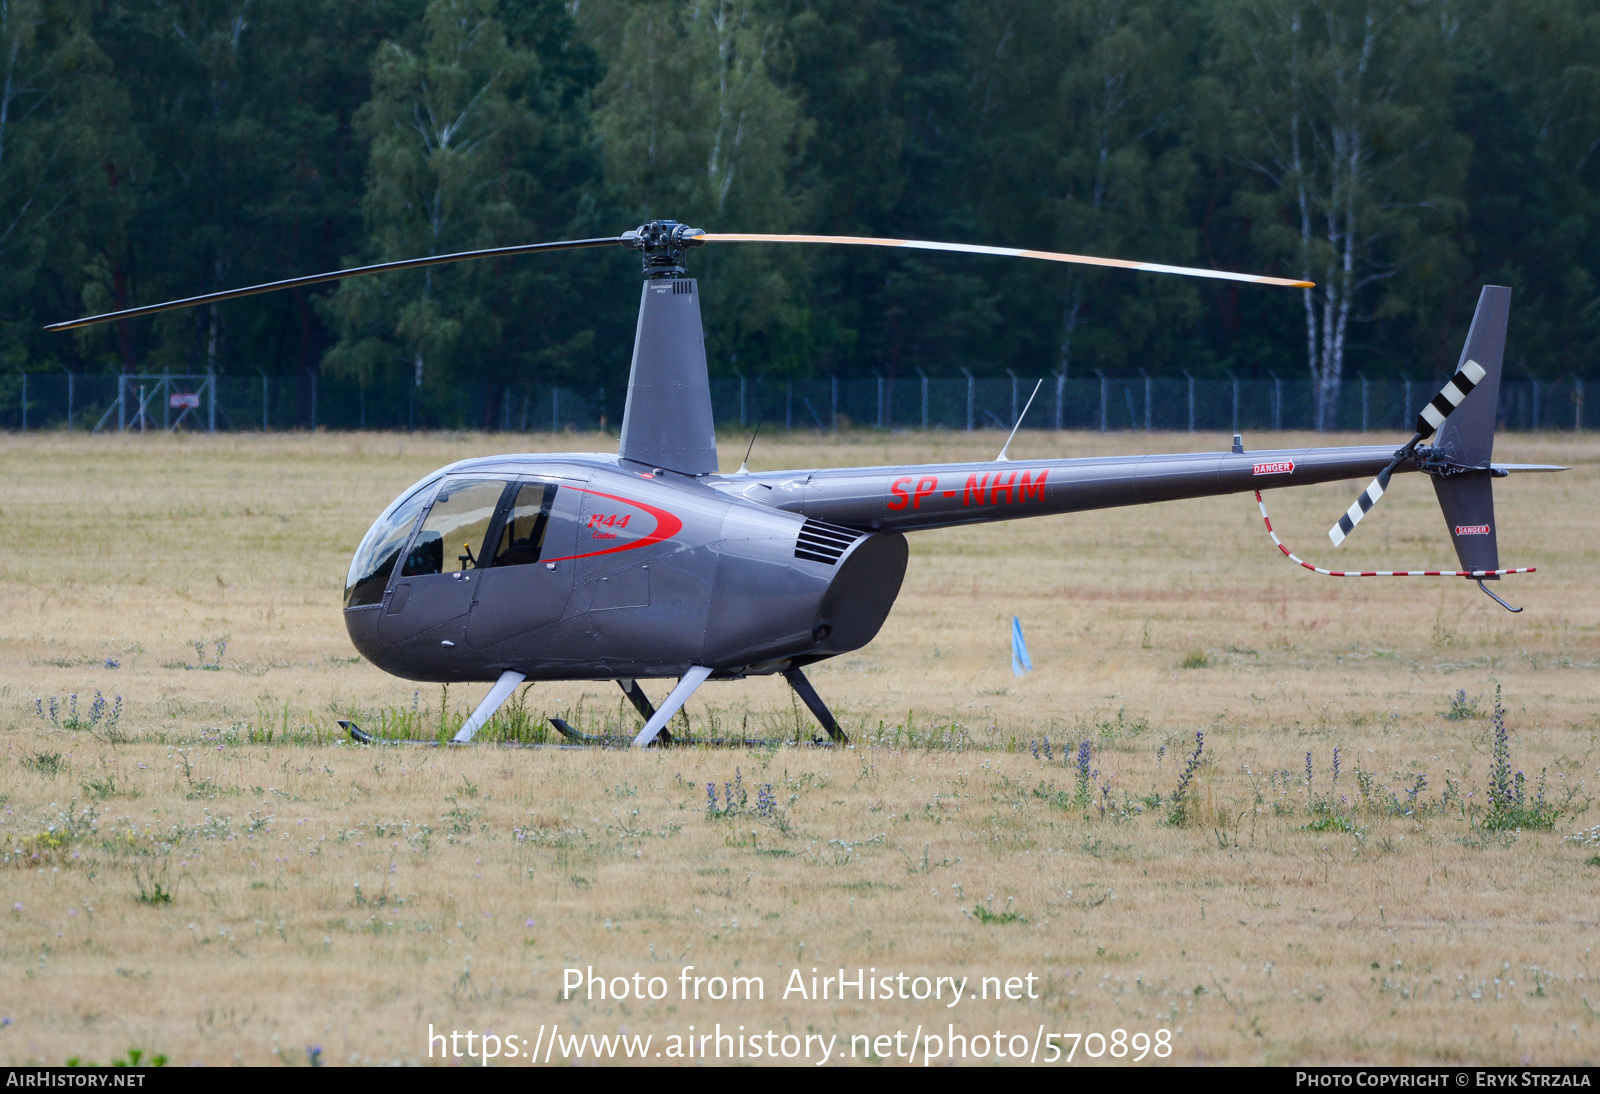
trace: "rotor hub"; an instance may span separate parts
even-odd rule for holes
[[[646,279],[676,278],[686,276],[683,260],[684,252],[689,248],[703,245],[703,231],[671,220],[656,220],[624,233],[620,237],[625,247],[642,252],[644,275]]]

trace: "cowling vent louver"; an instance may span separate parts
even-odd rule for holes
[[[831,565],[836,564],[842,555],[863,533],[852,529],[807,519],[798,535],[794,553],[795,557]]]

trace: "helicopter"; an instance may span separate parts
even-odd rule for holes
[[[1406,444],[1246,451],[1237,434],[1230,451],[1014,461],[1006,456],[1026,406],[996,459],[986,462],[720,473],[697,286],[684,264],[691,249],[721,243],[798,243],[896,247],[1063,262],[1307,289],[1307,281],[1035,250],[873,237],[714,233],[659,219],[615,237],[527,244],[403,260],[234,289],[51,324],[55,331],[346,278],[484,258],[620,245],[641,254],[643,282],[618,453],[509,454],[464,460],[435,470],[401,493],[375,520],[354,553],[345,584],[343,617],[354,648],[377,668],[411,681],[492,684],[452,741],[467,744],[519,685],[533,681],[615,680],[643,719],[634,747],[674,743],[667,724],[704,681],[781,674],[829,736],[817,744],[848,744],[848,736],[803,672],[807,666],[863,647],[876,636],[895,604],[908,564],[908,532],[1254,491],[1375,477],[1328,533],[1337,548],[1385,493],[1395,473],[1423,472],[1434,486],[1461,570],[1347,573],[1294,562],[1331,576],[1443,575],[1472,579],[1502,606],[1518,612],[1484,583],[1534,568],[1500,569],[1491,482],[1514,471],[1556,471],[1553,466],[1495,464],[1492,451],[1511,289],[1484,286],[1455,373],[1420,415]],[[653,706],[638,681],[676,678],[665,702]],[[556,729],[580,743],[619,743],[586,736],[554,718]],[[358,725],[343,723],[357,741],[373,741]]]

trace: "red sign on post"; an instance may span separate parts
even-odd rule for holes
[[[200,397],[198,393],[188,393],[174,392],[169,397],[169,406],[176,409],[183,408],[198,409],[200,405]]]

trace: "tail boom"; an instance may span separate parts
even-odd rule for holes
[[[1357,446],[1345,448],[1284,449],[1253,453],[1212,452],[1081,459],[900,466],[764,473],[723,480],[722,486],[751,500],[829,523],[867,529],[904,532],[1303,485],[1359,479],[1376,474],[1395,460],[1394,446]],[[1396,469],[1403,472],[1417,469],[1408,459]]]

